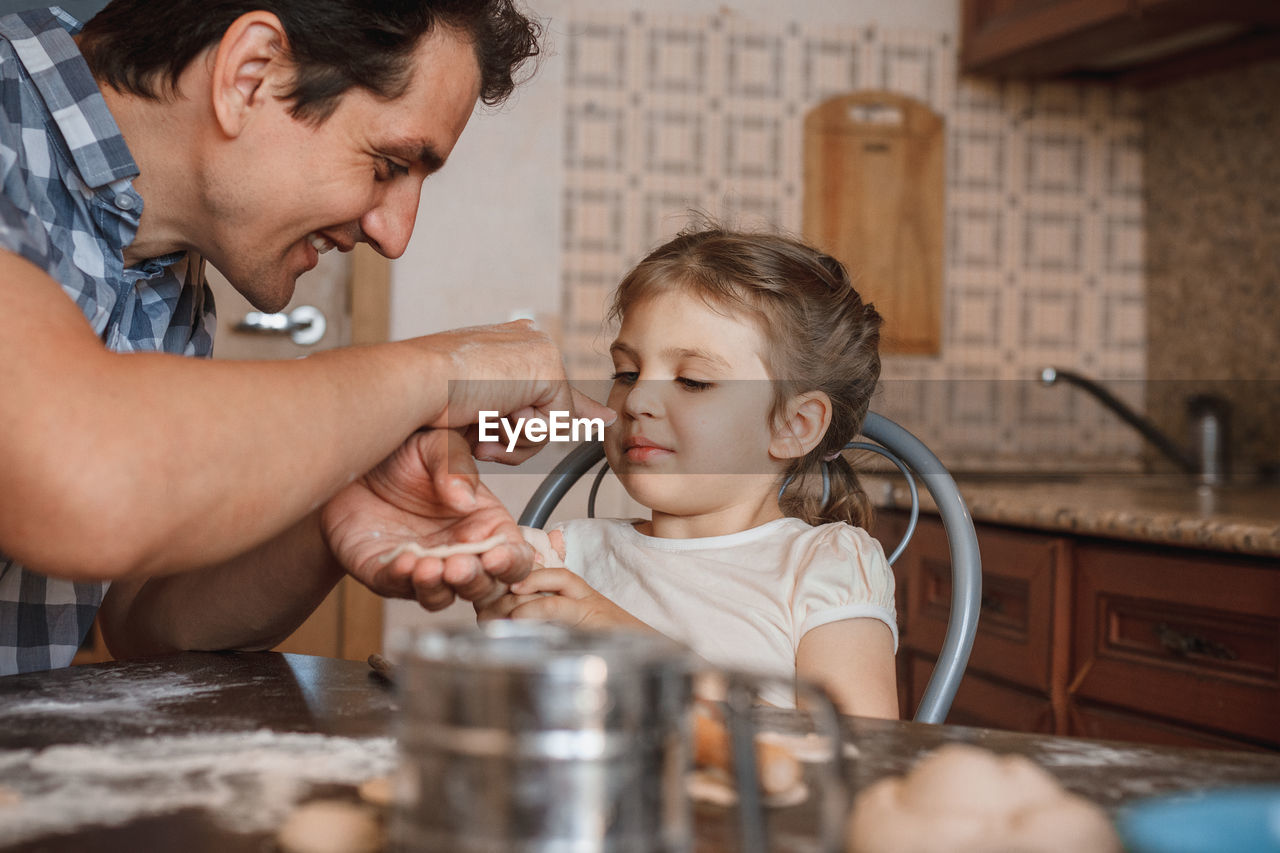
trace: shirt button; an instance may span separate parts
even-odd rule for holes
[[[134,206],[134,199],[130,196],[126,194],[120,194],[115,197],[115,205],[122,210],[131,210]]]

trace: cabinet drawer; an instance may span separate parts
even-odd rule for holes
[[[1046,694],[1050,693],[1055,564],[1062,546],[1054,538],[983,526],[979,532],[983,572],[982,604],[975,642],[968,670],[984,672]],[[916,650],[936,655],[941,647],[951,607],[950,557],[943,527],[936,518],[923,519],[904,559],[907,563],[907,645]]]
[[[1080,703],[1072,703],[1068,711],[1070,735],[1089,738],[1126,741],[1192,748],[1237,749],[1266,752],[1262,747],[1190,728],[1107,708]]]
[[[983,677],[971,671],[967,671],[961,682],[951,709],[945,721],[949,724],[1051,734],[1055,732],[1053,711],[1049,701],[1042,697]],[[934,660],[915,655],[911,662],[913,696],[910,707],[903,711],[908,716],[918,706],[934,665]]]
[[[1072,690],[1075,696],[1270,743],[1280,743],[1280,570],[1272,563],[1223,557],[1156,553],[1107,545],[1081,545],[1075,549],[1077,609]]]

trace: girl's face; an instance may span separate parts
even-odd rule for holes
[[[605,432],[605,449],[610,465],[632,497],[658,514],[684,517],[735,514],[735,509],[765,503],[776,509],[776,499],[770,499],[784,463],[770,455],[770,414],[775,394],[762,356],[766,343],[754,321],[718,311],[699,298],[676,289],[649,297],[626,311],[618,336],[611,347],[615,376],[608,403],[620,416]]]

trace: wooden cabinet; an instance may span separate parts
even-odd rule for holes
[[[1065,679],[1064,636],[1065,631],[1063,578],[1058,569],[1060,542],[1015,530],[986,529],[982,544],[984,573],[982,603],[977,636],[965,676],[947,721],[954,723],[1049,733],[1061,730],[1054,704],[1066,705],[1062,693],[1053,687]],[[951,588],[949,551],[943,527],[936,517],[922,516],[912,542],[895,565],[901,635],[898,672],[902,713],[908,717],[919,704],[944,636],[950,609]],[[884,543],[896,542],[906,524],[900,513],[882,512],[875,531]]]
[[[979,633],[968,666],[1048,697],[1057,667],[1053,659],[1055,635],[1062,629],[1054,617],[1058,558],[1058,542],[1010,530],[992,529],[985,532],[982,543],[983,562],[991,568],[984,571]],[[915,593],[908,616],[916,646],[922,651],[940,648],[948,621],[951,597],[950,560],[940,522],[929,521],[926,543],[909,558]]]
[[[1069,709],[1068,734],[1088,738],[1129,741],[1192,748],[1225,749],[1245,749],[1271,752],[1275,745],[1255,744],[1155,718],[1084,702],[1076,702]]]
[[[1133,82],[1159,82],[1186,73],[1203,72],[1280,53],[1280,4],[1266,0],[1000,0],[962,0],[961,67],[967,72],[1019,76],[1043,76],[1068,74],[1125,75]]]
[[[979,524],[983,564],[983,599],[975,646],[948,722],[1035,732],[1046,732],[1190,746],[1280,749],[1280,563],[1261,559],[1082,538]],[[950,598],[949,562],[945,533],[937,517],[923,516],[913,541],[896,564],[902,641],[898,660],[904,717],[919,703],[945,630]],[[904,513],[884,511],[875,532],[891,545],[905,525]]]
[[[1057,730],[1054,708],[1046,696],[1015,686],[977,670],[967,670],[947,719],[950,724],[1018,731],[1051,734]],[[911,672],[910,681],[910,701],[903,705],[903,709],[914,709],[921,700],[934,664],[935,657],[913,650],[906,655]]]
[[[1244,559],[1176,555],[1120,545],[1083,544],[1075,549],[1075,590],[1077,609],[1073,646],[1072,701],[1103,703],[1149,717],[1270,743],[1280,743],[1280,568]]]

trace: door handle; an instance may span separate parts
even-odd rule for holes
[[[322,311],[314,306],[303,305],[297,307],[287,314],[282,312],[270,313],[251,311],[234,327],[237,332],[267,335],[288,335],[295,344],[302,346],[312,346],[322,339],[326,330],[326,319]]]

